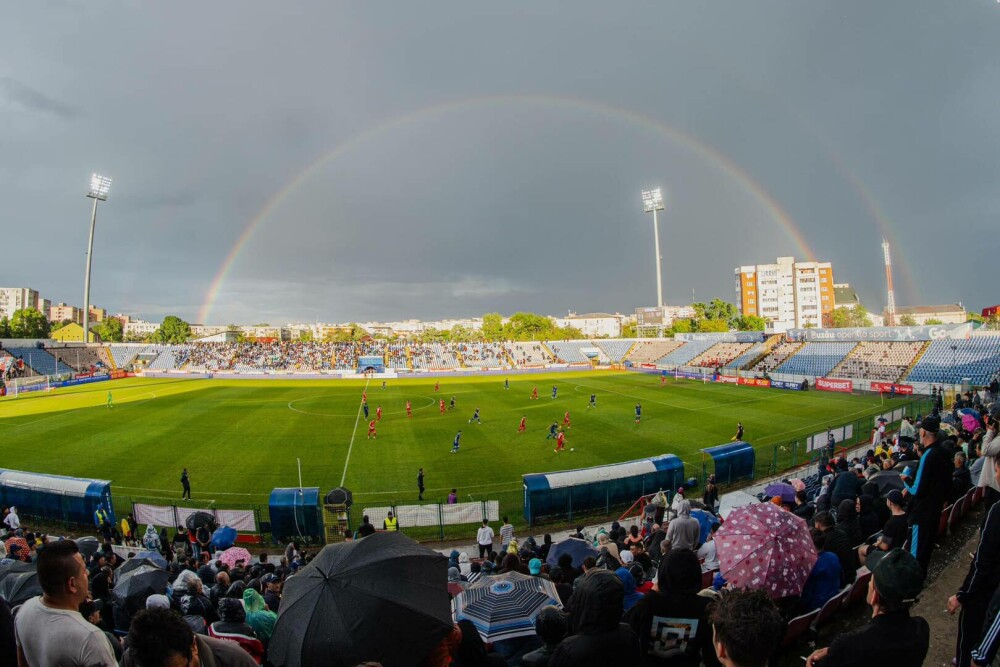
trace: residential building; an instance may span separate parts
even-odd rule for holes
[[[911,316],[917,325],[924,325],[929,320],[935,320],[945,324],[956,324],[965,323],[968,319],[968,315],[962,304],[935,305],[908,307],[897,307],[895,311],[895,320],[898,325],[901,318],[907,316]]]
[[[123,334],[126,339],[130,337],[139,337],[143,338],[153,333],[159,329],[160,323],[149,322],[141,320],[131,320],[130,321],[124,324],[123,329]]]
[[[578,315],[571,312],[566,318],[553,317],[556,328],[573,327],[579,329],[587,338],[598,338],[603,337],[616,338],[621,335],[623,317],[621,314],[593,313]]]
[[[12,318],[14,313],[18,310],[29,308],[33,308],[37,309],[39,306],[39,293],[35,290],[24,287],[12,287],[10,288],[0,288],[0,317]]]
[[[82,309],[74,306],[70,306],[64,303],[60,303],[49,307],[48,316],[49,321],[55,323],[62,322],[66,320],[80,324],[82,328]]]
[[[89,308],[89,322],[91,323],[100,322],[107,317],[107,313],[106,309],[101,308],[91,305]]]
[[[51,300],[42,298],[38,298],[38,304],[37,309],[48,319],[50,309],[52,305]]]
[[[779,333],[794,328],[815,327],[820,329],[823,325],[823,316],[832,311],[835,303],[832,265],[828,262],[796,262],[793,257],[778,257],[776,263],[769,264],[742,266],[735,269],[735,288],[738,299],[737,305],[742,315],[758,315],[769,322],[769,329]]]

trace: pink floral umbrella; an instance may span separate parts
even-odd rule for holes
[[[734,509],[720,528],[715,538],[720,566],[720,574],[729,582],[740,588],[764,589],[775,599],[800,594],[817,558],[807,524],[804,520],[770,502]]]
[[[252,560],[251,555],[247,549],[240,547],[231,547],[217,556],[217,560],[221,561],[231,568],[235,568],[237,561],[243,561],[244,567],[248,567]]]

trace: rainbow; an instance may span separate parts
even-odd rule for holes
[[[650,130],[667,139],[691,150],[737,182],[743,190],[760,203],[787,233],[807,261],[815,261],[815,255],[792,219],[777,201],[739,165],[712,146],[666,123],[635,111],[603,103],[571,97],[529,94],[525,95],[505,95],[465,98],[422,108],[385,120],[342,142],[297,173],[290,181],[269,199],[254,218],[247,224],[222,263],[207,291],[205,300],[198,314],[198,323],[207,323],[222,286],[244,247],[273,211],[315,173],[324,166],[382,134],[447,114],[498,105],[530,105],[584,112],[626,122],[638,127]]]

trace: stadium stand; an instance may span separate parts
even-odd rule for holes
[[[77,371],[88,371],[93,368],[98,368],[105,367],[106,363],[101,354],[106,348],[93,346],[87,347],[80,346],[73,347],[46,348],[46,350],[62,363],[72,368]]]
[[[962,382],[964,378],[969,378],[973,385],[984,385],[991,381],[1000,367],[1000,335],[974,336],[965,340],[939,340],[933,341],[905,379],[910,382],[940,382],[954,384]]]
[[[461,343],[456,346],[464,362],[465,366],[473,368],[498,368],[506,364],[506,353],[501,344],[497,343]]]
[[[552,362],[552,357],[539,342],[512,342],[507,347],[507,352],[514,361],[515,365],[520,366],[540,365]]]
[[[451,369],[460,367],[457,352],[439,343],[415,344],[411,350],[411,358],[415,368],[424,369]]]
[[[728,365],[731,361],[747,352],[754,345],[751,343],[743,343],[723,342],[714,345],[688,362],[689,366],[707,367],[714,368]]]
[[[656,340],[654,341],[640,341],[627,360],[636,364],[650,364],[655,362],[683,345],[684,341],[664,340]]]
[[[170,346],[165,348],[161,348],[158,355],[147,367],[151,370],[174,370],[180,368],[181,364],[178,363],[178,357],[186,361],[189,356],[189,349],[185,346]]]
[[[124,368],[132,364],[140,353],[146,353],[156,349],[154,345],[140,344],[111,344],[110,348],[115,364],[118,368]]]
[[[725,364],[724,369],[732,371],[736,371],[741,369],[763,353],[766,348],[767,342],[761,342],[752,345],[749,349]]]
[[[409,346],[405,343],[388,343],[386,349],[387,367],[393,369],[405,369],[409,368],[408,350]]]
[[[852,342],[807,342],[802,349],[775,369],[777,373],[823,377],[827,376],[858,343]]]
[[[762,359],[747,370],[757,373],[769,373],[773,371],[795,353],[802,347],[802,343],[792,343],[784,342],[777,345]]]
[[[677,348],[660,359],[655,363],[673,366],[679,366],[686,365],[693,359],[716,344],[712,341],[687,341],[682,346]]]
[[[830,372],[830,376],[863,379],[886,382],[897,382],[924,346],[924,342],[861,342],[847,357]]]
[[[589,363],[590,359],[581,352],[581,348],[594,348],[592,341],[561,341],[559,342],[550,342],[549,347],[556,356],[557,362],[574,363]]]
[[[611,363],[621,363],[635,343],[628,340],[603,340],[594,342],[595,346],[601,349],[608,358]]]
[[[22,348],[18,347],[6,347],[7,351],[13,356],[22,358],[27,366],[31,368],[35,374],[41,375],[72,374],[76,371],[71,367],[59,361],[48,352],[46,350],[35,347]]]

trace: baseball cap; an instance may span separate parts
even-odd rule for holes
[[[902,505],[903,501],[903,496],[900,490],[896,489],[892,489],[887,495],[887,500],[892,503],[896,505]]]
[[[263,583],[266,584],[274,583],[279,578],[275,574],[271,573],[265,574],[262,580]]]
[[[923,570],[915,558],[908,552],[902,549],[894,549],[887,552],[875,550],[866,557],[865,565],[873,574],[874,585],[880,596],[886,603],[897,606],[915,600],[923,588]]]
[[[540,559],[534,558],[529,561],[528,565],[529,573],[533,575],[537,575],[540,574],[542,564]]]
[[[922,429],[932,433],[936,433],[939,431],[941,422],[940,418],[934,415],[928,415],[921,420],[920,425]]]
[[[165,594],[153,594],[146,598],[146,609],[151,609],[155,608],[168,609],[170,608],[170,601]]]

